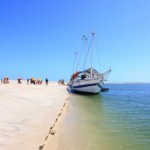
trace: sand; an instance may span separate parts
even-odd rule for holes
[[[50,146],[52,150],[56,149],[57,141],[57,130],[65,112],[65,108],[67,104],[69,94],[66,90],[66,86],[61,86],[54,82],[49,82],[49,84],[47,87],[44,83],[41,85],[27,85],[26,80],[22,84],[18,84],[17,81],[10,81],[10,84],[0,84],[0,150],[14,150],[18,149],[25,150],[30,150],[49,149]]]

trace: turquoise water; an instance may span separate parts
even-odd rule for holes
[[[58,149],[67,150],[121,150],[150,150],[150,84],[107,84],[106,87],[109,87],[110,91],[99,95],[83,95],[71,94],[70,97],[67,108],[67,112],[63,119],[61,129],[60,136],[59,143]]]

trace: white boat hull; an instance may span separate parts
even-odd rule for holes
[[[79,80],[72,81],[72,82],[68,84],[68,90],[71,91],[79,92],[90,93],[100,93],[100,92],[102,88],[101,84],[102,85],[103,84],[100,79],[101,78],[97,78],[95,79]]]

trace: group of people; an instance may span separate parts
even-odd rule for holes
[[[65,79],[60,79],[58,82],[59,85],[65,85],[64,80]]]
[[[29,78],[31,79],[27,79],[27,84],[30,84],[28,83],[33,84],[42,84],[42,79]]]
[[[1,83],[8,84],[9,82],[9,78],[7,77],[5,77],[1,79]]]
[[[28,83],[33,84],[42,84],[42,79],[38,78],[40,79],[31,78],[29,79],[27,79],[27,84],[30,84]],[[8,84],[9,82],[9,78],[7,77],[3,77],[5,78],[1,78],[1,83],[4,84]],[[23,79],[22,78],[18,78],[17,80],[19,85],[20,84],[21,84]],[[49,80],[48,79],[47,77],[45,80],[46,85],[48,85]]]
[[[38,78],[40,79],[31,78],[29,79],[28,77],[27,82],[27,84],[42,84],[43,83],[42,79]],[[9,78],[7,77],[5,77],[1,79],[1,83],[8,84],[9,82]],[[64,80],[65,79],[60,79],[58,82],[59,85],[65,85]],[[23,79],[22,78],[18,78],[17,80],[19,85],[20,84],[21,84]],[[45,80],[46,85],[48,85],[49,81],[47,77]]]
[[[27,84],[30,84],[28,83],[33,84],[39,84],[39,85],[43,83],[42,79],[29,78],[31,79],[27,79]],[[48,78],[45,79],[46,85],[48,85]]]
[[[71,81],[79,77],[79,78],[83,80],[87,77],[86,76],[85,74],[80,74],[83,72],[78,72],[74,73],[71,77]]]

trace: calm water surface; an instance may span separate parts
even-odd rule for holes
[[[68,103],[67,112],[63,120],[61,128],[60,137],[64,137],[59,139],[60,147],[61,150],[150,150],[150,84],[106,84],[105,86],[110,88],[110,91],[99,95],[83,95],[71,94],[70,99]]]

